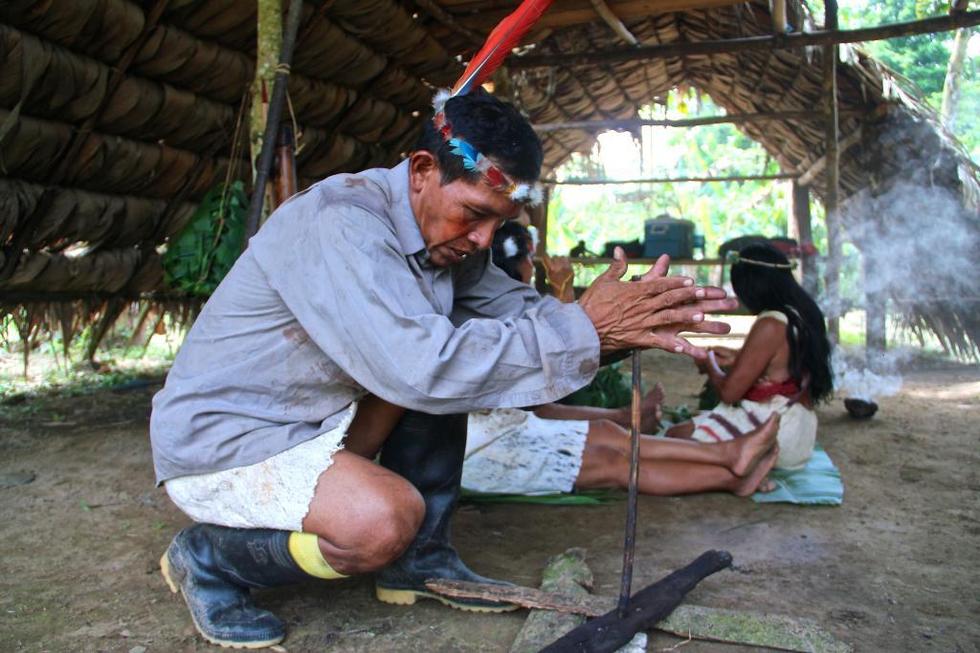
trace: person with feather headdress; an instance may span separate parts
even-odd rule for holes
[[[622,254],[574,305],[545,299],[491,266],[488,251],[495,229],[541,196],[536,185],[543,159],[541,145],[526,119],[513,107],[478,89],[498,59],[547,3],[528,0],[515,12],[520,20],[502,23],[451,92],[440,98],[415,150],[397,167],[331,176],[290,199],[275,211],[210,298],[186,338],[162,390],[154,397],[150,431],[157,481],[194,524],[177,533],[161,560],[161,571],[172,592],[181,592],[198,631],[213,644],[255,648],[277,644],[286,635],[282,620],[252,602],[250,589],[375,572],[378,598],[395,603],[411,603],[426,594],[425,579],[485,580],[468,569],[449,542],[449,522],[457,500],[466,434],[466,413],[475,409],[548,403],[590,382],[603,354],[639,347],[657,347],[697,357],[707,354],[678,335],[681,331],[725,332],[728,326],[705,319],[706,314],[735,307],[720,289],[696,287],[691,279],[667,276],[665,259],[635,284],[622,282],[627,265]],[[367,394],[409,409],[382,445],[379,465],[341,448],[356,406]],[[454,608],[500,611],[514,606],[482,601],[452,601]]]

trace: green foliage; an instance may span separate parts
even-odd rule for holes
[[[244,225],[248,199],[245,193],[243,181],[235,181],[230,186],[219,185],[210,190],[206,195],[189,223],[177,237],[169,242],[167,250],[163,257],[166,282],[172,288],[192,295],[209,296],[229,271],[240,253],[244,239]]]
[[[720,396],[715,387],[710,380],[705,380],[698,397],[698,410],[711,410],[720,403]]]
[[[605,408],[618,408],[631,403],[632,394],[631,387],[625,376],[620,371],[620,363],[614,363],[600,369],[591,383],[561,400],[560,403],[571,405],[600,407]]]
[[[940,111],[944,83],[953,40],[953,31],[904,37],[866,43],[860,46],[903,77],[911,81],[921,95],[934,110]],[[945,0],[853,0],[840,8],[840,20],[842,29],[852,29],[888,23],[908,21],[942,15],[948,11],[949,2]],[[980,153],[980,74],[975,58],[968,57],[964,63],[961,81],[960,102],[953,131],[976,161]]]

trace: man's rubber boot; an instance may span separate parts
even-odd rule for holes
[[[450,520],[458,500],[466,442],[467,414],[433,415],[407,410],[386,441],[381,452],[380,463],[412,483],[422,494],[426,509],[424,519],[416,537],[401,557],[379,573],[376,579],[376,597],[383,602],[404,605],[414,604],[418,598],[431,598],[458,609],[481,612],[502,612],[516,610],[518,606],[508,603],[472,599],[451,599],[428,591],[424,584],[429,579],[441,579],[510,585],[475,574],[465,565],[449,542]]]
[[[209,642],[225,647],[260,648],[280,643],[285,636],[285,624],[271,612],[257,608],[252,602],[249,589],[286,585],[311,578],[295,562],[288,548],[290,532],[267,529],[240,529],[204,524],[196,524],[176,534],[161,560],[161,572],[172,592],[182,592],[197,630]]]

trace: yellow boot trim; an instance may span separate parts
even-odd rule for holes
[[[334,570],[324,558],[318,544],[318,538],[314,533],[291,532],[288,541],[288,549],[295,562],[303,571],[312,576],[328,580],[348,577]]]

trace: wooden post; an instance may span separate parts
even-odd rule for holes
[[[838,55],[838,45],[832,44],[824,47],[823,54],[823,88],[826,114],[826,164],[825,173],[826,177],[825,204],[828,246],[825,285],[826,298],[830,308],[828,319],[828,334],[832,342],[839,343],[840,291],[840,273],[842,250],[839,208],[839,164],[837,83],[836,66]],[[825,29],[832,32],[838,30],[837,9],[837,0],[825,0]]]
[[[773,29],[775,34],[784,34],[788,31],[787,27],[786,8],[786,0],[772,0],[771,6],[772,8],[772,13]]]
[[[303,4],[302,0],[291,0],[287,17],[285,33],[281,35],[281,48],[278,54],[278,64],[275,68],[275,75],[263,132],[261,136],[261,147],[255,167],[255,179],[253,185],[252,194],[246,217],[243,250],[247,245],[248,239],[256,233],[260,224],[260,217],[266,205],[266,186],[275,153],[276,136],[280,127],[282,116],[282,108],[285,103],[287,82],[299,28]]]
[[[252,101],[250,111],[250,143],[253,180],[263,141],[269,102],[281,50],[283,26],[282,19],[282,0],[260,0],[257,4],[256,47],[256,66],[252,89]]]
[[[538,246],[535,253],[535,287],[539,293],[546,294],[548,287],[545,269],[540,260],[543,255],[547,254],[548,228],[548,217],[551,190],[550,186],[544,186],[542,203],[531,212],[531,221],[538,231]]]
[[[273,209],[279,206],[296,193],[298,188],[295,160],[295,146],[292,125],[288,123],[282,123],[278,135],[276,156],[277,160],[276,173],[274,181],[274,204]]]
[[[887,296],[879,284],[873,283],[882,263],[870,249],[866,252],[862,252],[865,283],[866,290],[865,299],[865,354],[867,367],[873,371],[881,370],[880,362],[887,348]]]
[[[807,252],[813,247],[810,205],[810,186],[801,185],[794,181],[792,185],[792,212],[796,235],[801,251],[800,257],[803,288],[812,296],[816,296],[818,288],[815,258]]]
[[[692,41],[606,50],[589,50],[551,54],[516,56],[510,58],[507,63],[512,71],[521,69],[621,63],[669,58],[687,57],[761,50],[790,49],[845,43],[859,43],[927,33],[933,33],[971,27],[980,24],[980,11],[965,11],[949,15],[851,30],[842,30],[827,28],[823,31],[797,32],[705,41]]]

